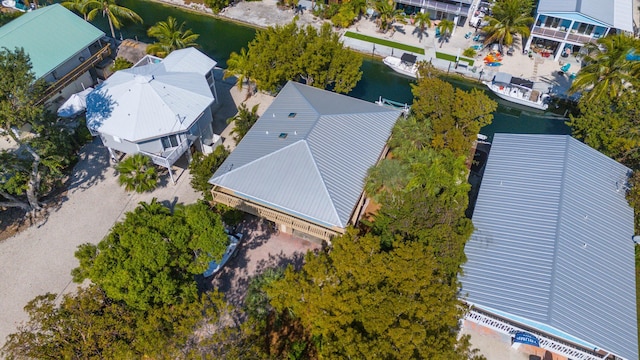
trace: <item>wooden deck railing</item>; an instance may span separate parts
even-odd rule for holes
[[[88,70],[93,67],[111,54],[110,44],[107,44],[89,58],[83,62],[70,72],[65,75],[54,83],[51,84],[45,91],[42,97],[35,105],[41,105],[55,94],[63,89],[77,79]]]
[[[344,229],[330,228],[323,227],[278,211],[224,192],[224,189],[215,186],[212,190],[213,201],[217,202],[266,219],[274,222],[277,224],[284,224],[290,228],[313,236],[325,240],[330,243],[332,237],[344,233]]]

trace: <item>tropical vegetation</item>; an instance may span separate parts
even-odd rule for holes
[[[228,156],[230,152],[223,146],[219,144],[212,153],[205,155],[199,152],[195,153],[189,167],[191,178],[191,185],[194,190],[201,192],[206,201],[211,201],[211,184],[208,182],[211,177]]]
[[[118,179],[119,184],[125,187],[125,191],[134,191],[138,193],[142,193],[154,190],[158,184],[158,174],[155,166],[149,157],[139,153],[128,157],[119,163],[115,167],[119,174]]]
[[[117,223],[110,232],[97,246],[89,243],[81,245],[75,253],[80,265],[72,271],[74,281],[81,282],[87,279],[101,288],[109,298],[126,303],[129,307],[141,310],[146,310],[158,306],[194,302],[198,296],[194,276],[204,272],[211,260],[220,260],[229,242],[219,215],[211,210],[207,203],[201,202],[186,206],[178,206],[172,210],[154,199],[149,203],[142,202],[135,210],[126,214],[124,221]]]
[[[199,34],[195,34],[191,29],[184,29],[185,25],[185,22],[178,24],[178,21],[173,17],[169,16],[166,21],[161,21],[150,27],[147,32],[147,35],[157,40],[157,41],[148,45],[147,49],[147,53],[161,57],[165,57],[174,50],[200,46],[195,42],[199,38]]]
[[[517,34],[522,38],[530,36],[530,26],[534,21],[531,13],[533,6],[532,0],[497,0],[492,8],[492,14],[485,17],[489,24],[482,29],[486,34],[484,44],[489,44],[497,42],[501,48],[504,44],[508,46],[513,45]]]
[[[44,82],[36,80],[31,68],[29,56],[21,49],[11,50],[0,49],[0,130],[0,135],[16,145],[14,149],[0,150],[0,207],[20,208],[31,220],[42,208],[41,198],[52,190],[64,180],[67,171],[75,164],[77,152],[81,146],[91,138],[85,127],[81,125],[74,129],[64,126],[53,116],[45,112],[39,101],[43,96]]]
[[[442,19],[438,25],[437,26],[438,31],[440,32],[440,37],[439,39],[441,48],[445,41],[447,43],[452,33],[455,26],[454,22],[450,20],[446,19]]]
[[[257,113],[259,104],[254,105],[250,111],[243,102],[238,108],[238,113],[234,117],[227,119],[227,124],[231,124],[233,121],[234,125],[233,129],[230,133],[234,135],[234,141],[238,144],[258,119],[259,117]]]
[[[227,62],[227,68],[224,70],[223,79],[226,79],[232,76],[236,76],[238,89],[242,89],[246,81],[247,84],[247,98],[250,97],[253,92],[253,88],[252,84],[254,81],[252,78],[254,70],[254,67],[245,48],[241,48],[240,53],[232,52]]]
[[[585,54],[581,59],[586,65],[581,68],[573,82],[569,91],[571,93],[580,92],[582,101],[602,100],[608,98],[613,101],[628,90],[634,91],[639,88],[640,82],[640,62],[631,60],[627,58],[629,54],[640,49],[640,40],[625,34],[616,34],[599,39],[596,44],[590,43],[584,46]]]
[[[91,21],[99,14],[107,18],[111,32],[112,38],[116,37],[114,28],[116,29],[120,29],[124,21],[128,21],[142,23],[143,21],[141,17],[132,10],[117,4],[116,0],[86,0],[86,3],[81,7],[81,11],[76,8],[74,8],[84,14],[87,9],[91,9],[86,14],[86,20]]]
[[[430,13],[426,12],[418,12],[413,18],[415,27],[418,34],[419,42],[421,42],[424,35],[427,34],[427,28],[431,27]]]
[[[249,45],[246,62],[242,61],[242,70],[237,70],[232,71],[254,80],[259,90],[271,92],[276,92],[290,80],[301,81],[308,85],[324,89],[329,89],[339,93],[347,93],[353,89],[362,76],[360,69],[363,57],[347,49],[339,40],[339,35],[332,31],[330,24],[326,23],[318,30],[311,26],[300,28],[293,22],[284,26],[270,27],[257,33],[255,38]]]
[[[117,57],[114,61],[114,63],[111,68],[113,72],[125,69],[131,68],[133,65],[133,63],[122,57]]]
[[[90,10],[92,10],[87,7],[88,0],[69,0],[61,2],[61,5],[70,10],[82,15],[85,21],[88,21],[88,14]]]
[[[405,16],[402,10],[394,8],[396,6],[395,2],[386,0],[378,0],[374,3],[374,7],[378,15],[376,18],[376,24],[380,32],[386,33],[388,30],[393,29],[394,23],[406,24]]]
[[[203,0],[204,4],[215,14],[219,13],[220,11],[231,4],[231,0]]]

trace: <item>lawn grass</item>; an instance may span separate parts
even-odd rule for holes
[[[456,62],[456,56],[444,53],[438,52],[436,52],[436,58],[441,59],[443,59],[452,62]],[[459,61],[463,61],[468,63],[470,65],[468,66],[473,66],[475,61],[475,60],[464,57],[460,56],[462,57],[459,57]]]
[[[423,55],[426,53],[423,48],[416,47],[395,42],[387,40],[356,33],[350,32],[352,31],[347,31],[344,36],[373,43],[376,44],[390,47]]]

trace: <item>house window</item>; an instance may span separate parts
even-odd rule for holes
[[[585,23],[579,23],[577,27],[577,33],[580,34],[590,35],[593,31],[595,29],[595,25],[593,25]],[[577,26],[574,26],[574,30],[576,27]]]
[[[164,149],[172,148],[178,146],[178,139],[177,135],[169,135],[171,136],[166,136],[162,138],[161,139],[162,145]]]
[[[553,28],[557,28],[559,26],[560,22],[561,19],[554,17],[547,17],[546,21],[545,22],[545,27]]]

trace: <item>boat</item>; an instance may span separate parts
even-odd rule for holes
[[[414,78],[418,78],[418,65],[416,64],[417,56],[415,55],[404,53],[400,58],[393,56],[388,56],[383,59],[383,62],[393,70],[401,74]]]
[[[24,1],[22,0],[2,0],[2,6],[8,8],[9,8],[23,12],[29,11],[30,7],[26,5]]]
[[[518,104],[541,110],[546,110],[548,107],[549,95],[533,89],[533,82],[529,80],[514,77],[508,73],[498,72],[491,81],[482,81],[494,94],[502,99]]]

